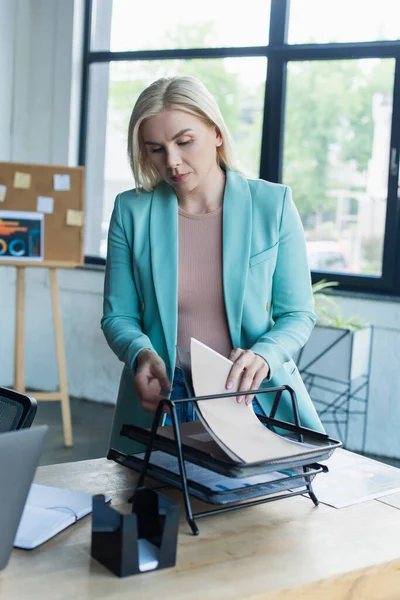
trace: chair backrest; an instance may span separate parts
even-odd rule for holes
[[[11,390],[6,388],[0,387],[0,433],[30,427],[36,414],[37,406],[37,401],[33,398],[25,394]]]

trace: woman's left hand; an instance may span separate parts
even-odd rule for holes
[[[230,354],[229,359],[234,362],[227,380],[226,385],[227,390],[236,389],[241,392],[259,388],[262,382],[269,375],[269,366],[265,359],[249,350],[244,350],[240,348],[234,348]],[[237,396],[237,402],[244,402],[248,405],[250,405],[255,395]]]

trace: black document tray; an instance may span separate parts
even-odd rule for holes
[[[172,400],[167,398],[159,403],[153,421],[151,431],[131,425],[123,425],[120,434],[143,443],[146,447],[146,451],[142,459],[134,455],[129,456],[111,448],[107,457],[123,465],[140,471],[136,489],[140,489],[146,476],[151,474],[155,478],[169,485],[182,489],[186,512],[186,518],[194,535],[199,533],[195,518],[255,505],[295,496],[307,494],[316,506],[319,502],[312,488],[312,478],[321,471],[328,471],[327,467],[315,463],[316,460],[326,460],[336,448],[342,445],[339,441],[332,439],[327,435],[301,426],[296,394],[292,388],[286,385],[273,388],[244,391],[246,395],[276,394],[269,417],[257,415],[260,421],[267,427],[302,443],[313,444],[314,448],[310,454],[249,464],[232,462],[227,456],[223,461],[217,453],[203,452],[187,443],[182,443],[181,434],[181,427],[178,423],[176,404],[197,401],[205,401],[226,397],[236,397],[244,393],[236,392]],[[263,489],[257,485],[251,485],[247,488],[234,491],[241,496],[233,498],[226,493],[219,492],[212,494],[206,488],[200,489],[198,482],[187,480],[185,461],[187,461],[229,477],[241,477],[274,471],[283,471],[288,468],[298,470],[280,481],[282,488],[267,491],[268,483]],[[176,457],[179,465],[179,475],[151,464],[151,454],[153,450],[161,450]],[[289,392],[293,411],[294,424],[274,419],[284,391]],[[190,494],[208,502],[223,504],[222,507],[193,514],[190,499]],[[173,436],[169,439],[159,433],[165,407],[169,410],[172,418]],[[243,497],[246,493],[249,499]]]
[[[341,446],[341,443],[330,438],[325,434],[301,428],[294,427],[298,434],[300,428],[307,442],[316,446],[320,446],[320,451],[316,454],[314,450],[311,457],[304,456],[298,459],[288,458],[284,460],[274,460],[251,464],[233,462],[209,435],[200,421],[189,422],[179,425],[181,441],[181,446],[185,459],[197,465],[231,477],[245,477],[252,475],[312,464],[318,461],[325,461],[330,457],[335,448]],[[173,433],[173,426],[159,428],[153,439],[153,449],[163,451],[174,456],[178,456],[178,449]],[[128,437],[147,446],[151,440],[151,430],[132,425],[124,425],[121,430],[121,435]],[[257,415],[262,422],[270,425],[272,420],[281,430],[293,427],[287,423]],[[198,436],[208,436],[210,440],[203,444],[204,451],[199,449],[200,444],[192,445],[191,441],[193,435]],[[163,435],[159,434],[161,429]]]
[[[225,505],[280,493],[289,490],[293,490],[300,487],[305,488],[307,484],[311,482],[317,474],[321,473],[327,469],[320,464],[316,463],[309,466],[305,473],[304,469],[290,470],[296,474],[287,474],[283,477],[274,479],[270,481],[249,486],[243,487],[238,487],[231,490],[216,490],[206,486],[190,478],[189,473],[187,476],[188,491],[190,495],[208,503],[221,505]],[[155,479],[166,485],[182,489],[182,480],[180,474],[168,469],[155,465],[150,462],[147,469],[147,476]],[[136,471],[140,472],[143,466],[143,458],[136,455],[131,455],[124,460],[122,464]],[[238,486],[240,485],[240,479],[236,479]],[[303,492],[308,491],[303,488]]]

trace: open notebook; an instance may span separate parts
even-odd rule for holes
[[[26,549],[33,549],[48,540],[92,511],[92,494],[37,484],[32,484],[20,522],[14,542],[15,547]]]
[[[237,402],[236,397],[223,398],[196,402],[196,409],[200,419],[212,437],[232,460],[242,463],[253,463],[294,458],[312,454],[315,449],[315,456],[321,453],[321,447],[298,442],[278,435],[266,428],[260,421],[254,412],[252,406]],[[233,362],[192,337],[191,340],[191,376],[195,397],[228,393],[225,386]],[[228,392],[238,391],[233,389]]]

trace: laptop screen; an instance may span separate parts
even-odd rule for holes
[[[45,424],[37,427],[13,431],[0,434],[0,504],[1,508],[0,515],[0,570],[4,568],[8,563],[13,548],[13,544],[24,507],[40,457],[43,447],[44,439],[48,428]]]

